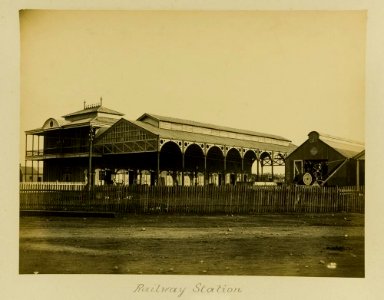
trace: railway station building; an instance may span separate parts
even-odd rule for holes
[[[279,136],[191,121],[145,113],[135,120],[126,120],[121,112],[104,107],[101,100],[99,104],[85,105],[81,110],[67,114],[60,118],[48,118],[40,128],[25,131],[26,146],[25,150],[26,160],[32,164],[33,169],[43,168],[43,181],[76,182],[85,182],[93,185],[114,184],[181,185],[237,184],[256,180],[262,176],[266,167],[273,175],[275,166],[284,166],[286,157],[296,148],[289,139]]]

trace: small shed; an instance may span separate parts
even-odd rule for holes
[[[286,183],[291,184],[315,185],[342,186],[359,186],[365,184],[365,153],[364,144],[324,134],[321,134],[316,131],[313,131],[308,134],[308,139],[293,152],[287,156],[286,160],[285,169]]]

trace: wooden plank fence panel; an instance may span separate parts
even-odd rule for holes
[[[221,213],[229,214],[270,213],[290,213],[294,212],[303,213],[352,212],[364,213],[365,188],[347,187],[340,188],[336,187],[270,186],[259,186],[255,187],[242,185],[236,186],[191,186],[187,187],[177,186],[142,186],[138,185],[126,186],[95,186],[90,193],[84,185],[67,185],[54,183],[38,184],[31,185],[23,182],[20,186],[20,209],[25,210],[82,210],[93,211],[141,213],[202,213],[206,214]]]

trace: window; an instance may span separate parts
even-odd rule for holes
[[[301,160],[294,160],[294,167],[293,178],[294,178],[298,175],[303,173],[303,161]]]

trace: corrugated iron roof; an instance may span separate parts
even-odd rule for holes
[[[199,143],[205,143],[221,145],[225,145],[233,147],[239,147],[255,149],[277,151],[285,152],[289,153],[297,147],[291,143],[287,146],[273,144],[269,143],[265,143],[253,141],[230,138],[197,133],[165,129],[155,127],[147,123],[140,121],[128,121],[162,138],[166,139],[181,140],[194,142]]]
[[[63,116],[64,118],[81,115],[85,114],[98,112],[99,113],[105,113],[114,115],[123,116],[124,114],[114,110],[107,108],[103,106],[94,106],[96,107],[86,108]]]
[[[35,129],[27,131],[26,130],[26,134],[37,134],[45,132],[54,130],[65,129],[83,127],[87,127],[91,125],[95,127],[108,127],[108,128],[119,120],[119,119],[104,117],[95,117],[93,118],[89,118],[73,121],[67,121],[61,122],[61,126],[59,127],[44,129],[40,127],[40,128]]]
[[[285,152],[289,154],[297,147],[291,143],[288,139],[278,136],[227,127],[168,117],[151,114],[144,114],[136,121],[128,121],[162,138],[167,139],[182,140],[199,143],[205,143],[247,148],[265,150]],[[208,128],[244,134],[277,140],[288,144],[286,146],[265,142],[261,142],[239,139],[212,135],[200,133],[189,132],[170,129],[159,128],[139,120],[146,117],[155,118],[156,120],[188,125]],[[46,129],[40,128],[32,130],[26,131],[27,134],[38,134],[52,130],[91,126],[100,127],[95,137],[98,137],[105,132],[115,123],[122,119],[109,118],[107,117],[95,117],[93,118],[86,118],[79,120],[71,121],[67,119],[60,122],[61,127],[52,129]],[[87,109],[65,116],[73,116],[77,114],[84,114],[99,111],[102,106]]]
[[[60,118],[56,118],[55,120],[56,120],[59,125],[59,126],[63,126],[67,124],[69,122],[64,119]]]
[[[91,125],[95,127],[99,127],[110,126],[112,125],[120,119],[109,118],[107,117],[93,117],[95,118],[90,118],[69,122],[65,125],[62,127],[67,128],[89,126]]]
[[[352,158],[363,151],[364,151],[365,147],[366,146],[362,143],[350,140],[337,137],[326,134],[320,134],[319,132],[319,139],[321,140],[347,158]]]
[[[137,119],[137,121],[141,121],[147,117],[153,118],[158,121],[171,122],[169,123],[183,124],[187,125],[207,128],[212,129],[225,131],[250,135],[269,138],[274,139],[291,142],[291,141],[283,137],[275,135],[257,132],[248,130],[240,129],[217,125],[188,120],[171,117],[162,116],[155,114],[150,113],[146,113]]]

